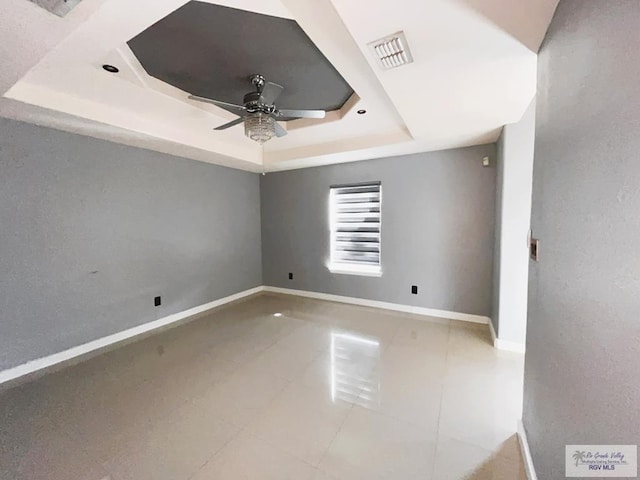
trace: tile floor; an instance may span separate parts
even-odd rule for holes
[[[522,402],[523,356],[494,351],[486,326],[293,297],[265,295],[222,308],[187,324],[122,347],[0,394],[0,478],[15,480],[216,480],[331,480],[422,479],[525,480],[525,476],[515,433]]]

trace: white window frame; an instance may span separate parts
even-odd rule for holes
[[[332,185],[329,190],[329,219],[330,241],[330,260],[328,266],[330,272],[338,274],[378,277],[382,276],[382,184],[378,181],[367,182],[339,185]],[[335,261],[334,254],[337,251],[336,246],[336,212],[334,211],[335,203],[334,196],[338,188],[359,187],[365,186],[379,186],[380,206],[379,237],[379,244],[380,248],[378,265],[374,265],[354,262],[352,263]]]

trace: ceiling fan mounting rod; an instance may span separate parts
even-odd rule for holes
[[[264,76],[260,74],[255,74],[249,77],[252,84],[257,88],[258,92],[262,93],[262,91],[266,82],[266,80]]]

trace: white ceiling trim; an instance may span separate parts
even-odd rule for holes
[[[330,112],[325,121],[298,120],[285,125],[291,134],[259,146],[244,137],[242,126],[213,133],[212,128],[236,117],[225,110],[188,100],[185,92],[148,76],[125,42],[187,1],[181,0],[85,0],[62,20],[23,0],[8,0],[4,21],[0,23],[0,59],[9,71],[0,73],[0,91],[8,91],[0,101],[0,115],[205,161],[255,171],[285,169],[465,146],[495,141],[502,125],[518,120],[535,92],[537,50],[558,0],[431,0],[427,2],[400,0],[366,9],[352,0],[223,0],[207,2],[295,20],[357,93],[340,111]],[[406,32],[415,63],[386,72],[378,68],[366,44],[400,29]],[[113,76],[100,69],[103,62],[117,64],[122,73]],[[359,108],[367,110],[366,115],[356,115]]]

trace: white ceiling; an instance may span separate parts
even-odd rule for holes
[[[235,117],[222,109],[187,100],[187,93],[147,75],[126,45],[127,40],[187,2],[182,0],[84,0],[64,18],[58,18],[26,0],[3,0],[3,14],[0,20],[0,115],[33,123],[213,163],[254,171],[287,169],[495,142],[503,125],[519,120],[535,93],[537,52],[558,0],[396,0],[392,2],[341,0],[221,0],[209,2],[294,19],[358,94],[339,112],[333,112],[323,121],[294,121],[286,125],[290,135],[272,140],[263,147],[244,137],[242,127],[213,132],[212,128]],[[397,69],[381,71],[368,50],[367,43],[400,30],[405,32],[415,62]],[[116,64],[122,72],[114,75],[101,70],[102,63]],[[356,115],[356,109],[367,109],[366,115]]]

